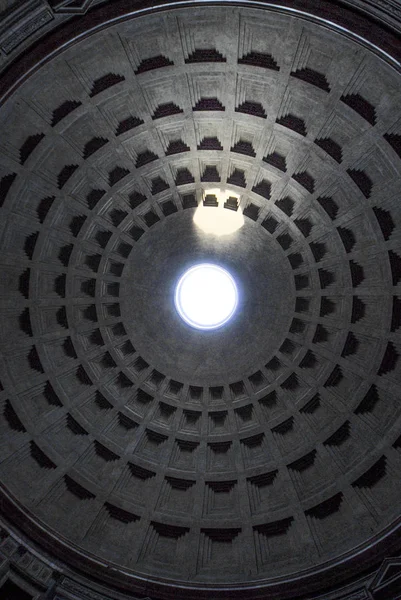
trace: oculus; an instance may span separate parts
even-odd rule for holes
[[[197,329],[206,330],[216,329],[226,324],[232,317],[236,310],[238,302],[238,294],[237,287],[233,278],[228,271],[215,264],[203,263],[194,266],[187,270],[180,278],[176,286],[174,299],[176,310],[185,323]]]

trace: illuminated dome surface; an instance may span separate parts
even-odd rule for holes
[[[238,293],[234,280],[228,272],[219,266],[211,264],[199,264],[186,271],[177,284],[175,295],[175,304],[178,312],[184,321],[191,326],[203,330],[217,329],[227,323],[233,315],[236,309],[238,301]]]
[[[66,34],[45,47],[53,53],[3,98],[0,119],[0,508],[43,549],[89,578],[111,586],[105,597],[121,599],[126,590],[144,598],[176,600],[291,598],[334,600],[329,590],[376,565],[401,521],[401,136],[401,76],[398,67],[358,39],[295,11],[205,5],[134,14],[133,4],[117,0],[70,22],[71,45]],[[194,276],[203,277],[201,267],[213,278],[211,298],[202,283],[192,292]],[[214,279],[223,272],[230,297],[224,302]],[[212,227],[219,218],[237,221],[231,229]],[[118,20],[115,11],[124,4],[128,13]],[[209,307],[219,310],[210,320]],[[78,590],[73,597],[90,597]]]

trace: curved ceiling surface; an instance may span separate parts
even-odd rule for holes
[[[129,575],[196,587],[264,584],[336,563],[382,534],[401,514],[400,396],[401,166],[400,74],[385,62],[347,37],[292,15],[241,8],[203,7],[168,11],[119,23],[80,41],[32,75],[4,105],[0,113],[0,317],[0,374],[1,440],[0,481],[31,518],[68,545]],[[197,262],[213,262],[231,271],[239,288],[239,307],[231,322],[214,331],[197,331],[184,324],[174,308],[174,285],[184,270]],[[245,224],[224,238],[203,232],[194,222],[194,213],[211,189],[226,189],[227,212],[240,206]],[[213,220],[214,200],[210,193],[206,210]]]

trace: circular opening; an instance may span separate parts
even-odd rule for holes
[[[195,328],[204,330],[215,329],[222,326],[230,320],[236,309],[238,301],[238,293],[234,278],[224,269],[214,264],[200,264],[191,268],[184,273],[177,284],[175,294],[175,306],[180,316],[186,323]]]

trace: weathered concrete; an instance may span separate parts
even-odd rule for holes
[[[1,438],[0,481],[27,512],[71,546],[121,569],[119,584],[127,574],[193,586],[257,585],[332,563],[390,529],[400,516],[400,388],[401,174],[400,75],[395,68],[359,44],[296,16],[235,8],[201,7],[167,12],[123,22],[76,44],[31,76],[3,106],[0,113],[0,372]],[[205,259],[224,264],[237,276],[241,294],[239,315],[223,329],[210,333],[192,331],[181,322],[173,307],[173,285],[186,266]],[[239,194],[246,225],[226,239],[203,235],[193,223],[194,212],[207,190],[220,185]]]

